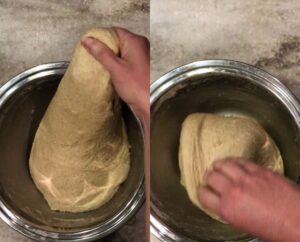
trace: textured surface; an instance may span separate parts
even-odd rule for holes
[[[253,64],[268,71],[293,88],[296,94],[300,95],[300,90],[297,84],[300,77],[300,23],[298,15],[300,8],[300,2],[296,0],[268,0],[264,1],[256,0],[228,0],[225,5],[223,1],[219,0],[205,1],[191,0],[187,3],[179,0],[151,0],[151,30],[152,64],[151,79],[154,80],[171,69],[189,62],[206,59],[233,59]]]
[[[149,36],[149,12],[148,0],[114,0],[110,1],[100,0],[76,0],[68,1],[52,0],[48,1],[36,0],[27,0],[23,1],[17,0],[0,0],[0,74],[0,83],[6,81],[15,75],[30,67],[43,63],[60,61],[61,60],[69,60],[75,44],[84,33],[89,29],[99,27],[119,26],[127,28],[134,32]]]
[[[52,0],[48,1],[36,0],[15,0],[11,1],[5,0],[0,0],[0,85],[15,75],[30,67],[44,63],[70,59],[74,45],[78,40],[82,34],[92,27],[120,26],[128,28],[132,31],[149,37],[149,7],[148,0],[113,0],[109,1],[101,0],[78,0],[66,1]],[[131,241],[140,241],[144,234],[144,208],[139,211],[136,217],[116,233],[103,240],[108,242]],[[0,241],[6,242],[23,241],[31,241],[9,228],[6,224],[0,221]]]
[[[207,172],[213,170],[213,162],[218,159],[222,159],[228,157],[241,157],[247,160],[253,160],[257,163],[279,173],[283,174],[283,161],[279,149],[273,140],[259,123],[254,120],[247,118],[224,116],[205,113],[194,113],[187,116],[182,124],[180,136],[180,143],[178,159],[180,171],[181,183],[185,188],[192,203],[202,210],[214,219],[227,223],[211,211],[205,209],[200,203],[198,199],[198,192],[199,186],[205,186],[204,177]]]
[[[257,0],[229,0],[225,2],[221,0],[191,0],[187,1],[177,0],[151,0],[151,80],[154,81],[169,70],[181,65],[198,60],[209,59],[233,59],[253,64],[266,70],[288,85],[296,95],[300,98],[300,71],[299,67],[300,61],[300,23],[299,19],[300,1],[296,0],[267,0],[263,1]],[[153,242],[157,240],[152,237]]]
[[[112,84],[111,77],[108,71],[86,51],[79,41],[74,50],[71,62],[51,101],[35,135],[29,160],[30,172],[36,186],[42,193],[51,209],[66,212],[86,212],[101,207],[112,199],[118,191],[120,184],[126,180],[130,169],[129,146],[125,125],[122,117],[121,102]],[[117,35],[113,29],[97,28],[88,31],[82,38],[90,36],[104,43],[117,54],[119,42]]]

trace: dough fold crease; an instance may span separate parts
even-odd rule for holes
[[[192,113],[183,122],[180,136],[179,155],[179,165],[181,177],[181,183],[186,189],[191,202],[210,216],[215,219],[224,222],[218,216],[203,208],[198,199],[198,190],[200,186],[204,185],[204,173],[212,169],[212,165],[215,160],[222,159],[229,157],[239,157],[254,161],[258,164],[269,168],[279,173],[283,174],[284,170],[283,161],[279,150],[275,143],[265,130],[256,121],[249,118],[237,117],[226,117],[218,115],[202,113]]]

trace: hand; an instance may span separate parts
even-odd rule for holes
[[[205,175],[205,179],[206,185],[200,188],[199,193],[199,200],[202,205],[216,214],[237,228],[265,240],[269,242],[298,242],[300,238],[300,231],[299,227],[300,221],[300,191],[298,186],[280,175],[270,170],[257,165],[252,162],[245,162],[244,160],[236,158],[229,158],[214,163],[212,171]]]
[[[134,34],[122,28],[114,28],[119,38],[120,46],[120,56],[116,56],[106,45],[93,38],[87,38],[83,40],[82,44],[93,57],[97,60],[110,72],[114,86],[118,94],[133,110],[140,119],[143,125],[144,133],[144,145],[146,189],[146,237],[148,241],[150,237],[149,224],[149,219],[150,213],[148,201],[150,200],[149,194],[150,194],[150,142],[150,46],[149,42],[145,37]]]
[[[122,28],[114,28],[119,38],[120,44],[120,56],[116,56],[108,47],[96,39],[89,37],[85,38],[82,42],[83,45],[89,53],[105,67],[110,73],[112,77],[112,81],[116,90],[119,95],[134,111],[143,121],[150,116],[149,101],[150,71],[150,48],[149,41],[144,37],[132,33]]]

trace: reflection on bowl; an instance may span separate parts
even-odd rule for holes
[[[180,174],[178,164],[178,154],[179,138],[182,122],[190,113],[199,112],[234,115],[241,115],[255,118],[267,131],[275,141],[281,152],[284,162],[286,176],[296,181],[299,176],[300,166],[300,141],[299,137],[300,123],[300,108],[297,100],[283,84],[267,73],[252,66],[238,62],[226,60],[212,60],[195,62],[178,68],[166,74],[151,85],[151,215],[151,230],[157,237],[174,241],[248,241],[252,239],[248,236],[235,230],[230,226],[220,223],[212,219],[190,202],[184,187],[180,185]]]
[[[144,183],[143,132],[139,121],[130,109],[123,103],[123,115],[127,128],[128,136],[131,147],[131,168],[127,180],[122,184],[114,197],[105,205],[95,210],[82,213],[65,213],[50,210],[45,199],[35,186],[29,172],[28,160],[33,139],[40,121],[68,65],[65,61],[37,66],[24,72],[12,79],[0,88],[0,214],[1,218],[9,225],[21,233],[34,239],[52,241],[64,240],[75,241],[86,241],[102,237],[114,231],[125,223],[138,209],[144,200]]]

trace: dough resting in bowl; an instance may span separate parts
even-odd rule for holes
[[[199,186],[203,185],[203,177],[205,172],[212,169],[212,164],[215,160],[230,157],[240,157],[255,161],[256,163],[269,168],[279,173],[283,173],[283,162],[278,148],[272,139],[262,127],[255,121],[249,118],[235,117],[226,117],[217,115],[200,113],[195,113],[188,116],[183,123],[180,137],[179,158],[179,164],[181,175],[181,183],[186,189],[189,197],[193,204],[201,209],[213,218],[223,222],[214,214],[204,209],[198,201],[198,192]]]
[[[36,185],[47,201],[51,209],[55,210],[73,212],[83,212],[98,208],[110,200],[118,190],[119,186],[127,177],[130,168],[129,151],[129,146],[124,122],[121,115],[121,107],[119,98],[114,90],[109,72],[90,55],[79,42],[76,46],[71,62],[42,120],[36,133],[32,148],[29,162],[31,175]],[[116,53],[118,52],[118,39],[116,33],[109,29],[92,29],[83,36],[91,36],[103,42]]]

